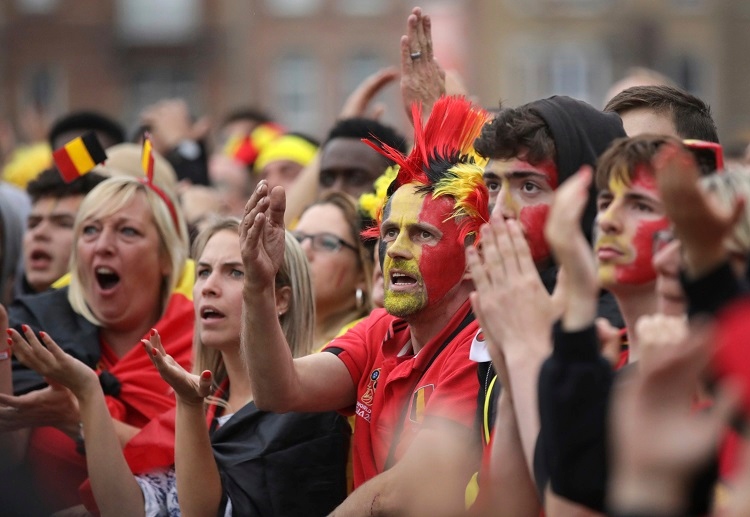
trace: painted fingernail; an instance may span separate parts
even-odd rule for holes
[[[150,335],[153,336],[156,334],[156,330],[152,328],[151,331]]]
[[[154,347],[151,351],[151,353],[154,357],[155,356],[157,355],[157,351]]]
[[[6,332],[10,337],[12,334],[12,333],[11,329],[7,329]]]
[[[40,330],[39,335],[43,338],[47,337],[47,333],[43,331],[41,331]]]
[[[22,324],[21,328],[24,333],[28,331],[29,327],[27,325],[23,324]]]
[[[7,343],[10,347],[13,343],[13,342],[11,338],[9,338],[7,339]]]
[[[211,376],[211,372],[209,371],[204,371],[201,375],[201,377],[205,380],[209,379]]]

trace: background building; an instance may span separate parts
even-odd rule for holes
[[[0,7],[0,116],[18,125],[29,106],[43,108],[50,118],[72,109],[92,108],[114,115],[133,129],[142,108],[164,97],[185,97],[195,112],[219,118],[234,106],[253,105],[270,112],[289,127],[322,137],[347,95],[363,77],[386,65],[399,65],[399,42],[412,3],[400,0],[3,0]],[[608,87],[632,66],[650,66],[711,103],[725,143],[750,130],[750,101],[744,91],[750,80],[750,62],[744,50],[750,47],[750,1],[730,0],[434,0],[421,4],[433,16],[436,53],[444,67],[459,70],[471,92],[486,106],[497,106],[499,99],[510,106],[553,94],[569,94],[601,107]],[[405,127],[398,89],[394,84],[384,94],[386,122]]]

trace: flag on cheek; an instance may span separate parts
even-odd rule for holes
[[[53,159],[64,181],[68,183],[89,172],[98,164],[104,161],[107,157],[105,152],[92,130],[69,142],[62,147],[53,152]]]

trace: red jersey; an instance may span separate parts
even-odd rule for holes
[[[469,429],[473,429],[477,403],[478,380],[476,374],[476,364],[469,359],[469,348],[479,326],[470,310],[470,303],[466,301],[440,332],[415,355],[410,345],[410,332],[407,322],[378,309],[344,335],[333,340],[324,350],[335,354],[344,362],[357,388],[356,405],[347,412],[356,414],[353,442],[354,452],[353,472],[355,488],[388,468],[402,456],[423,425],[428,425],[428,419],[435,417],[457,423]]]

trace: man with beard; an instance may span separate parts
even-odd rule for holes
[[[375,310],[371,316],[329,344],[323,353],[292,360],[274,312],[274,278],[283,244],[284,192],[280,187],[269,191],[262,182],[249,200],[240,232],[243,258],[246,269],[244,297],[245,315],[243,338],[256,406],[276,412],[340,410],[355,414],[354,445],[354,491],[333,515],[373,515],[405,513],[418,508],[422,515],[455,515],[463,510],[466,481],[476,469],[479,450],[472,432],[478,386],[474,365],[468,358],[471,341],[478,329],[468,300],[473,284],[466,273],[465,248],[477,243],[477,228],[488,219],[488,194],[482,180],[481,159],[474,154],[472,144],[488,115],[462,98],[442,98],[436,103],[425,126],[415,123],[415,148],[408,157],[385,144],[381,151],[400,166],[374,233],[382,239],[380,253],[385,279],[385,310]],[[437,456],[434,450],[445,443],[446,432],[455,446]],[[442,485],[420,483],[414,490],[412,485],[422,475]],[[420,109],[415,106],[414,121],[421,121]]]

